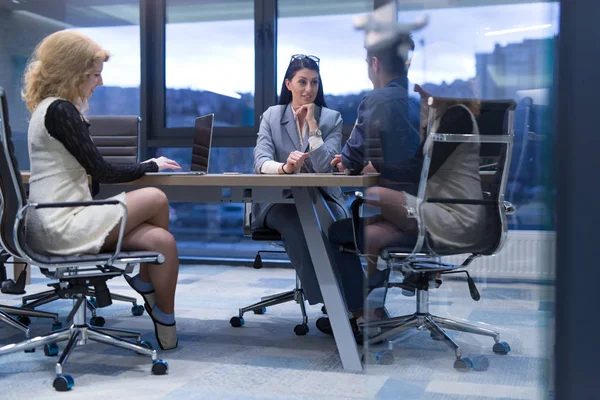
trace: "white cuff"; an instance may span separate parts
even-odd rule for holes
[[[309,140],[309,150],[312,151],[316,150],[324,144],[324,142],[321,136],[319,135],[309,135],[308,142]]]
[[[262,164],[260,172],[263,174],[279,174],[279,168],[285,164],[271,160],[267,160]]]

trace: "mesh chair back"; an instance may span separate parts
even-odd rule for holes
[[[101,155],[109,162],[124,163],[136,163],[139,159],[139,130],[141,120],[139,116],[89,116],[88,118],[90,125],[90,134]]]
[[[26,204],[26,193],[23,186],[20,172],[17,160],[14,153],[14,148],[11,137],[11,131],[8,118],[8,104],[5,92],[0,86],[0,100],[1,104],[0,115],[0,194],[1,198],[0,233],[1,243],[4,248],[14,256],[20,256],[15,244],[14,227],[17,213],[22,206]],[[19,233],[19,243],[24,245],[24,226]]]
[[[511,100],[480,101],[476,121],[479,129],[480,141],[478,147],[479,171],[452,171],[453,174],[479,174],[481,181],[480,194],[473,200],[483,200],[483,204],[457,204],[453,206],[461,209],[464,215],[478,216],[477,220],[482,223],[467,227],[472,230],[470,246],[455,248],[438,244],[434,246],[432,241],[428,241],[429,249],[440,255],[467,253],[486,255],[493,254],[499,250],[504,242],[507,230],[506,216],[503,208],[504,200],[504,194],[508,177],[512,147],[513,125],[513,115],[516,104]],[[461,146],[463,150],[461,154],[468,157],[464,150],[469,149],[477,150],[477,145],[473,142],[449,141],[447,136],[434,141],[430,165],[438,164],[442,170],[447,159]],[[441,134],[467,134],[472,132],[460,132],[451,130],[437,133]],[[433,103],[440,103],[445,99],[436,98]],[[456,103],[458,99],[448,99]],[[463,221],[469,221],[467,216]],[[465,100],[472,103],[472,100]]]

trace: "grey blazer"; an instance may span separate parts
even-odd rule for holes
[[[273,106],[266,110],[261,117],[256,147],[254,149],[254,165],[255,173],[260,174],[263,163],[269,160],[285,163],[290,153],[295,150],[304,152],[308,151],[308,139],[301,149],[297,128],[291,104]],[[326,108],[315,106],[315,118],[321,131],[324,144],[309,155],[304,164],[308,172],[317,173],[332,172],[331,161],[335,154],[340,154],[341,150],[342,130],[342,119],[339,112]],[[341,187],[328,187],[320,189],[332,212],[335,219],[346,218],[348,214],[342,195]],[[264,218],[273,204],[260,204],[254,203],[252,209],[253,221],[252,226],[254,229],[264,227]]]

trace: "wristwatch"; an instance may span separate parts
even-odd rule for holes
[[[322,133],[318,127],[315,131],[309,131],[309,136],[316,136],[321,137],[322,135]]]

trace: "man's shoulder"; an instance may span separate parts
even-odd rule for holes
[[[404,101],[408,101],[408,96],[405,89],[400,88],[391,86],[386,86],[386,87],[374,89],[366,94],[363,98],[363,104],[382,104],[390,102]]]

